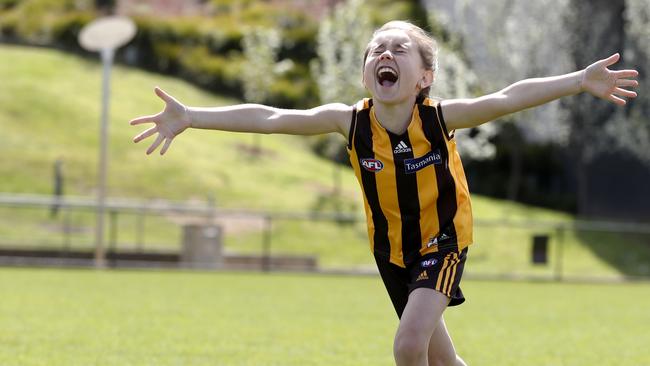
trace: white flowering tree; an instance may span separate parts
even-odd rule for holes
[[[244,94],[246,101],[253,103],[263,103],[268,100],[269,90],[275,80],[275,70],[277,54],[281,44],[281,38],[280,34],[277,30],[269,28],[248,28],[244,33],[242,41],[243,54],[245,58],[242,71],[242,78],[244,89]]]
[[[563,73],[569,71],[568,43],[562,27],[562,12],[567,6],[567,0],[538,0],[534,1],[516,0],[507,1],[495,0],[427,0],[431,17],[449,31],[456,43],[461,44],[473,71],[478,75],[478,84],[482,94],[496,91],[515,81],[529,77]],[[517,199],[523,168],[522,152],[525,141],[534,142],[551,141],[565,145],[568,138],[568,130],[559,103],[555,102],[542,107],[507,117],[504,124],[486,123],[473,131],[459,131],[459,148],[465,146],[461,152],[474,158],[480,157],[491,158],[496,150],[488,141],[499,132],[511,141],[511,168],[508,189],[508,198]],[[443,97],[471,97],[471,94],[459,95],[447,95]],[[441,59],[441,66],[447,61]]]
[[[431,92],[432,97],[441,99],[460,98],[471,96],[472,92],[477,86],[477,79],[475,74],[458,54],[445,46],[441,46],[438,53],[439,61],[439,66],[435,76],[435,80]],[[456,138],[462,142],[457,145],[461,155],[477,160],[492,158],[496,154],[496,149],[490,139],[496,135],[498,128],[492,124],[485,124],[471,130],[467,129],[461,129],[456,132]]]
[[[317,82],[321,103],[341,102],[348,104],[352,104],[367,95],[362,83],[363,54],[372,34],[372,25],[366,8],[361,0],[347,0],[336,5],[332,12],[321,21],[317,37],[317,49],[318,59],[313,61],[310,66],[313,78]],[[322,154],[340,163],[346,160],[345,142],[338,136],[334,134],[327,135],[315,138],[314,144]],[[340,166],[336,164],[333,172],[334,196],[338,198],[340,194],[341,186]],[[339,209],[339,199],[335,203],[335,209]]]
[[[616,115],[605,128],[609,135],[613,136],[618,147],[631,152],[641,160],[650,165],[650,89],[648,73],[650,69],[649,65],[650,59],[650,0],[627,0],[625,12],[626,28],[626,45],[625,54],[628,64],[632,65],[640,71],[639,80],[640,84],[637,90],[639,97],[626,109],[620,109]]]
[[[534,1],[518,0],[503,1],[499,0],[428,0],[431,16],[452,33],[452,37],[458,37],[472,69],[477,75],[484,93],[496,91],[515,81],[530,77],[560,74],[572,70],[568,52],[569,45],[565,30],[562,25],[569,0],[538,0]],[[560,103],[552,103],[513,119],[523,129],[526,137],[531,141],[546,141],[565,142],[567,135],[567,128],[557,116]],[[543,123],[535,123],[543,116]]]
[[[245,59],[243,65],[241,74],[244,88],[244,96],[247,102],[254,103],[264,103],[268,101],[269,95],[269,90],[276,79],[276,60],[279,49],[281,45],[281,35],[277,30],[269,28],[249,28],[245,30],[242,42],[242,46]],[[253,156],[257,156],[261,151],[261,136],[258,134],[253,134]]]
[[[650,124],[647,117],[650,113],[650,98],[645,75],[650,56],[650,0],[597,0],[589,1],[543,0],[530,1],[522,0],[425,0],[434,17],[454,35],[460,38],[472,68],[479,77],[480,85],[488,92],[495,91],[514,81],[525,78],[566,73],[585,66],[616,51],[623,51],[623,63],[616,68],[632,66],[640,70],[639,97],[625,108],[617,108],[587,95],[564,99],[511,117],[526,142],[551,142],[567,147],[576,163],[578,179],[578,205],[583,206],[587,199],[586,167],[597,155],[615,148],[631,152],[650,165]]]
[[[321,103],[340,102],[351,104],[355,102],[366,95],[364,88],[361,81],[363,57],[364,52],[373,30],[367,11],[361,0],[348,0],[338,4],[330,15],[324,18],[320,23],[317,39],[317,49],[318,59],[311,64],[312,74],[318,85]]]

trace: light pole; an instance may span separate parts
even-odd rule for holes
[[[99,160],[98,165],[97,202],[95,237],[95,268],[105,268],[105,254],[103,241],[104,233],[104,218],[106,189],[108,137],[108,122],[110,87],[110,76],[115,50],[129,42],[134,36],[136,32],[136,26],[129,18],[118,16],[110,16],[95,20],[84,27],[81,31],[78,39],[81,46],[88,51],[100,52],[103,66],[102,95]]]

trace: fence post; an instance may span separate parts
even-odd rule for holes
[[[263,237],[262,248],[262,272],[271,272],[271,241],[272,219],[270,215],[265,215],[265,221]]]
[[[71,233],[70,212],[70,208],[66,206],[65,205],[63,209],[64,211],[63,217],[64,223],[63,222],[64,242],[64,252],[69,252],[71,244],[70,240]]]
[[[144,228],[145,210],[141,209],[137,217],[136,234],[136,244],[137,252],[141,253],[143,249],[144,233]]]
[[[116,246],[117,244],[118,226],[118,212],[112,209],[109,213],[109,236],[108,251],[106,254],[108,261],[109,265],[115,267],[117,262],[116,255],[117,250]]]
[[[563,280],[563,254],[565,242],[564,239],[566,229],[564,225],[559,225],[556,229],[556,235],[557,241],[556,239],[557,246],[556,250],[555,271],[554,276],[555,280],[559,282]]]

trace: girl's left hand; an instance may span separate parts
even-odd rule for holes
[[[606,67],[616,64],[620,58],[620,54],[617,53],[607,58],[600,60],[587,67],[583,73],[581,84],[582,90],[602,99],[608,100],[618,105],[626,105],[626,100],[622,98],[635,98],[638,93],[624,88],[625,87],[634,87],[638,86],[638,81],[634,79],[638,76],[638,71],[634,70],[611,70]]]

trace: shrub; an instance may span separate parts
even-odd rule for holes
[[[282,34],[282,42],[278,54],[278,60],[290,59],[295,66],[282,75],[269,89],[269,103],[284,107],[310,107],[318,102],[318,90],[309,72],[309,62],[316,57],[315,40],[318,29],[318,21],[307,14],[272,2],[261,2],[250,0],[206,0],[205,16],[193,17],[160,18],[151,16],[134,16],[138,31],[135,38],[123,51],[117,53],[117,60],[154,71],[178,76],[209,90],[243,98],[241,75],[243,27],[276,27]],[[77,38],[82,27],[97,16],[95,0],[0,0],[0,36],[28,44],[50,45],[81,53]],[[379,5],[373,17],[380,22],[392,18],[409,18],[411,14],[419,14],[413,2],[405,1],[375,0]]]

